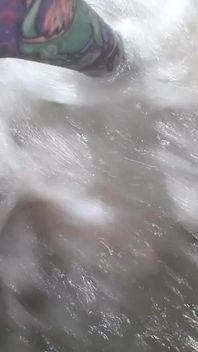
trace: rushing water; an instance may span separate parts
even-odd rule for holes
[[[6,60],[1,62],[0,134],[1,138],[0,159],[0,230],[0,352],[9,352],[182,352],[198,351],[198,181],[198,141],[198,6],[196,0],[90,0],[91,5],[122,35],[128,60],[128,71],[119,73],[118,77],[94,79],[69,71],[37,64]]]

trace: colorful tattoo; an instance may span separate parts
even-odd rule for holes
[[[82,0],[1,0],[0,7],[0,51],[1,57],[6,50],[6,55],[10,55],[57,65],[67,67],[92,74],[98,74],[102,71],[111,71],[120,59],[122,50],[120,40],[96,13]]]
[[[0,0],[0,56],[3,57],[9,56],[18,57],[18,46],[17,44],[19,36],[18,35],[18,27],[24,18],[26,9],[24,1],[20,0]]]

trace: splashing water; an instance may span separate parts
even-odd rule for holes
[[[93,79],[74,72],[38,64],[8,60],[1,60],[0,147],[0,233],[0,351],[5,352],[61,352],[156,351],[189,352],[198,350],[198,293],[197,276],[198,268],[197,203],[198,195],[197,172],[198,149],[197,144],[198,44],[198,6],[195,0],[108,0],[90,0],[89,2],[123,38],[130,69],[110,79],[105,78]]]

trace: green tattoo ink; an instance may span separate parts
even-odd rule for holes
[[[98,75],[104,72],[111,72],[120,61],[123,50],[120,38],[109,27],[83,0],[27,0],[27,11],[21,27],[21,31],[19,41],[19,50],[22,56],[39,61],[70,68],[88,73],[92,75]]]

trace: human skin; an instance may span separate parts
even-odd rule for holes
[[[120,38],[110,28],[86,3],[84,0],[0,0],[0,57],[12,57],[26,59],[65,67],[84,72],[93,75],[97,75],[107,72],[112,71],[119,62],[122,55],[122,47]]]

